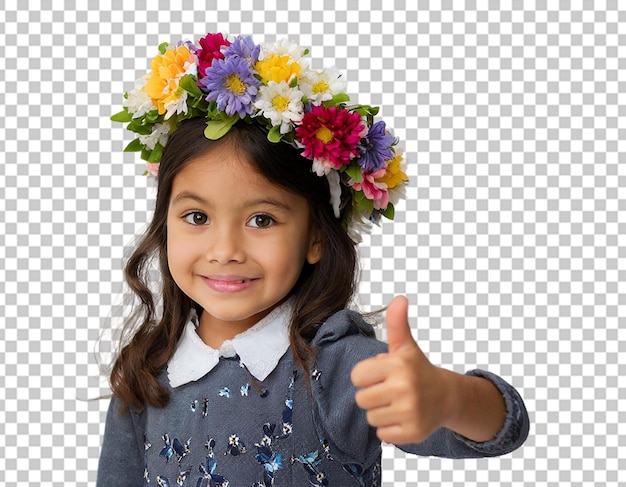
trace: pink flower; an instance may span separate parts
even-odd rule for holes
[[[387,208],[389,201],[389,196],[387,184],[377,179],[380,179],[384,177],[387,170],[386,167],[375,172],[363,173],[363,181],[360,183],[352,183],[352,188],[356,191],[362,191],[368,199],[372,200],[374,208],[377,209],[383,210]]]
[[[224,55],[221,51],[221,46],[230,46],[230,42],[226,39],[225,40],[221,33],[213,34],[209,33],[205,37],[200,39],[199,43],[201,47],[196,53],[198,58],[199,70],[198,77],[202,79],[205,75],[205,70],[212,65],[213,59],[224,59]]]
[[[335,107],[328,108],[321,105],[312,107],[311,111],[304,114],[301,124],[295,129],[296,137],[304,147],[302,155],[327,168],[340,168],[349,164],[351,160],[358,155],[358,142],[368,132],[358,113]]]
[[[159,167],[159,163],[147,163],[146,165],[146,169],[148,173],[155,177],[158,177]]]

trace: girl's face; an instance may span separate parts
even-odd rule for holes
[[[234,154],[227,144],[221,144],[212,150],[192,160],[178,172],[173,181],[167,220],[167,253],[170,272],[180,289],[203,308],[198,333],[210,345],[216,347],[224,341],[249,328],[265,316],[285,298],[297,281],[305,261],[316,263],[320,258],[320,246],[310,228],[309,208],[306,199],[273,184]]]

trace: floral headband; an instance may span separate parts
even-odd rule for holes
[[[352,193],[353,214],[351,222],[344,222],[349,229],[362,228],[366,221],[378,223],[381,215],[389,219],[394,219],[394,203],[404,195],[404,183],[408,181],[397,139],[389,133],[384,121],[373,122],[379,108],[366,105],[346,105],[350,98],[344,93],[346,82],[335,68],[311,69],[304,57],[309,51],[284,40],[272,44],[256,45],[251,37],[241,36],[229,40],[220,33],[209,33],[196,44],[186,41],[174,45],[160,44],[158,55],[152,59],[150,72],[138,80],[134,89],[124,95],[123,111],[112,116],[111,120],[128,124],[127,129],[138,134],[124,151],[141,151],[141,157],[148,162],[146,174],[158,175],[158,165],[169,136],[184,119],[206,117],[205,137],[215,140],[226,134],[234,124],[241,120],[257,123],[266,130],[268,140],[274,143],[284,141],[300,149],[302,156],[312,161],[312,171],[328,178],[334,215],[339,219],[341,184],[349,187]]]

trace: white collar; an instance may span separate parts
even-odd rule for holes
[[[219,349],[215,349],[205,344],[196,332],[196,328],[199,323],[195,310],[190,311],[189,320],[184,329],[175,351],[168,363],[167,369],[169,381],[172,387],[177,387],[202,378],[217,365],[220,356],[225,357],[232,357],[238,355],[242,363],[256,379],[262,381],[274,370],[278,363],[289,347],[289,327],[292,310],[292,304],[289,300],[274,309],[260,321],[249,329],[224,342]]]

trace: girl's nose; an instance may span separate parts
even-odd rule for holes
[[[208,244],[206,250],[206,259],[210,262],[222,264],[235,263],[239,263],[245,260],[245,248],[243,237],[236,232],[231,228],[226,226],[219,229],[215,227],[208,237]]]

